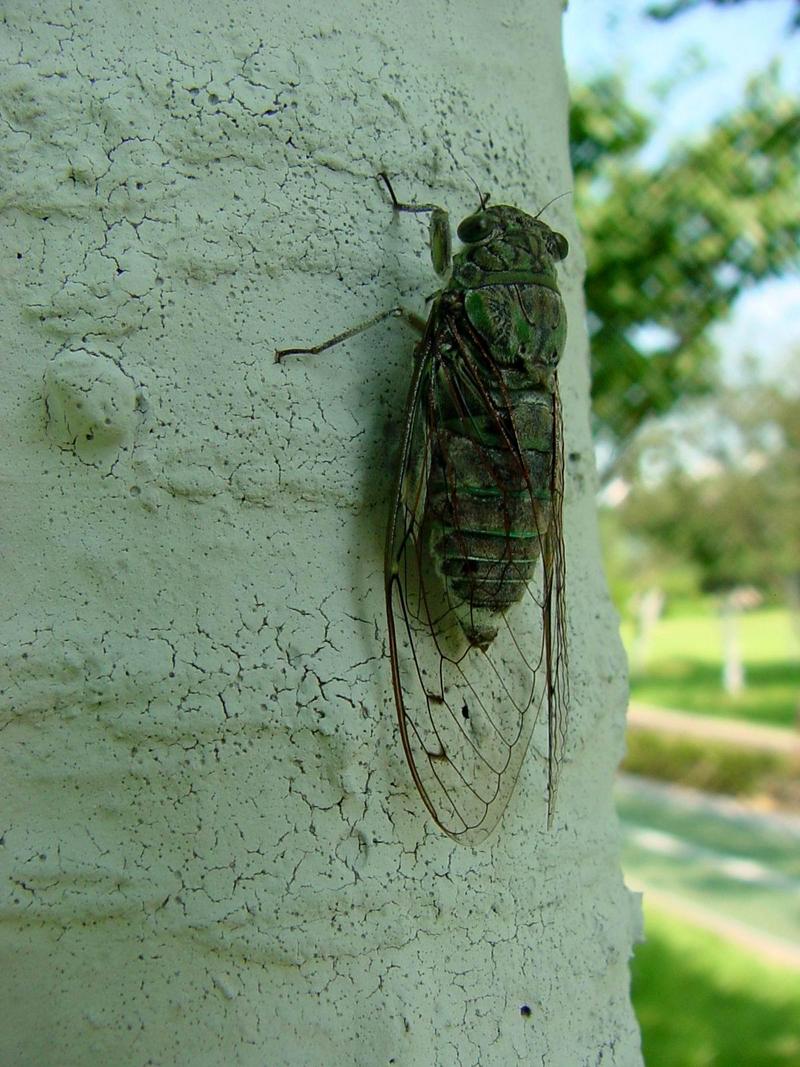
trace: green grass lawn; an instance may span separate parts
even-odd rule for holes
[[[644,670],[630,678],[632,699],[660,706],[712,715],[741,718],[760,723],[792,727],[796,725],[800,695],[800,663],[797,637],[793,634],[788,611],[780,608],[765,608],[745,613],[740,621],[740,641],[745,667],[745,689],[737,698],[726,695],[722,686],[722,630],[713,601],[697,601],[672,610],[659,621],[654,629]],[[627,623],[622,626],[623,641],[630,651],[633,641],[633,626]]]
[[[788,969],[763,963],[759,959],[717,937],[648,905],[646,912],[646,943],[637,948],[632,968],[632,996],[642,1031],[644,1059],[647,1067],[796,1067],[800,1062],[800,975]]]

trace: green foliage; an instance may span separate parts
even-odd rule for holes
[[[643,591],[653,587],[661,589],[670,604],[677,598],[694,597],[700,589],[701,577],[693,563],[679,559],[671,548],[651,543],[624,524],[622,512],[618,509],[602,508],[599,513],[601,543],[603,547],[604,567],[612,600],[623,618],[629,618],[635,610],[636,601]]]
[[[651,18],[661,21],[666,21],[700,6],[704,3],[710,3],[720,7],[731,7],[749,2],[751,0],[663,0],[665,2],[653,3],[645,11]],[[789,29],[794,30],[800,28],[800,11],[795,11],[790,18]]]
[[[797,786],[797,761],[778,753],[748,749],[735,745],[663,734],[647,729],[629,728],[627,735],[627,752],[622,764],[622,770],[647,778],[674,783],[718,794],[725,794],[744,799],[768,795],[780,801],[797,803],[800,799],[800,790]]]
[[[771,570],[771,559],[762,557],[763,550],[770,542],[770,513],[764,506],[763,495],[757,476],[735,470],[726,477],[699,480],[680,473],[651,491],[641,490],[633,494],[625,510],[624,522],[656,542],[668,545],[678,555],[696,562],[703,574],[703,588],[708,591],[761,582],[764,562]],[[746,513],[738,508],[743,502]]]
[[[800,104],[779,90],[774,70],[751,83],[741,107],[692,145],[675,145],[661,164],[645,166],[637,156],[653,130],[652,122],[626,101],[621,81],[607,76],[575,91],[571,123],[576,208],[585,238],[588,263],[586,289],[592,347],[594,409],[599,439],[617,452],[648,418],[669,412],[679,399],[708,392],[713,382],[714,350],[708,330],[726,314],[744,287],[797,265],[800,230]]]
[[[700,410],[694,422],[684,421],[682,443],[714,462],[711,471],[702,476],[685,470],[685,457],[675,450],[674,433],[642,439],[640,447],[627,458],[629,463],[637,461],[639,452],[649,453],[650,463],[659,466],[660,478],[648,488],[636,483],[619,510],[618,523],[631,536],[647,542],[655,552],[685,560],[697,567],[705,590],[727,589],[747,583],[782,593],[786,583],[800,568],[800,397],[793,380],[800,363],[790,377],[791,386],[783,390],[767,385],[720,392],[713,410]]]
[[[570,116],[570,148],[573,171],[577,184],[583,185],[612,158],[628,155],[643,146],[653,131],[653,122],[635,109],[625,100],[623,83],[615,75],[603,75],[587,86],[573,88]]]
[[[642,1030],[644,1059],[649,1067],[794,1067],[800,1060],[800,977],[788,969],[764,964],[751,954],[735,948],[718,937],[648,906],[646,913],[646,942],[637,948],[632,969],[632,998]]]

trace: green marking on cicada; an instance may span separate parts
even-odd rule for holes
[[[436,824],[455,840],[474,845],[492,831],[506,807],[539,715],[546,714],[548,741],[548,823],[552,820],[568,704],[564,549],[562,532],[563,444],[557,370],[566,338],[566,319],[558,285],[557,263],[568,254],[567,240],[538,218],[508,205],[488,205],[488,194],[456,230],[464,247],[453,255],[447,211],[433,203],[400,203],[386,174],[380,174],[397,212],[430,213],[429,236],[432,265],[444,284],[430,301],[427,321],[396,307],[312,349],[288,349],[275,354],[278,360],[292,352],[320,352],[394,315],[401,315],[423,334],[416,348],[386,542],[385,584],[392,679],[401,739],[415,786]]]

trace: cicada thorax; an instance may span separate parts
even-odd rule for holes
[[[564,344],[565,320],[560,294],[543,271],[532,269],[530,257],[520,265],[455,262],[454,283],[442,295],[436,346],[442,354],[432,386],[437,414],[428,491],[430,550],[442,578],[450,606],[470,644],[486,648],[494,638],[501,618],[509,607],[522,598],[535,573],[556,504],[559,420],[556,369]],[[511,271],[540,277],[538,281],[495,281],[498,274]],[[464,287],[465,265],[467,277],[491,279],[492,284]],[[480,248],[486,259],[492,249]]]

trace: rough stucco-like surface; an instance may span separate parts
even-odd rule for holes
[[[9,4],[1,29],[2,180],[0,184],[4,462],[2,649],[3,867],[0,1062],[17,1065],[401,1065],[637,1065],[641,1059],[627,992],[627,961],[639,914],[622,885],[609,785],[622,746],[623,663],[597,559],[579,245],[563,199],[547,215],[573,243],[563,278],[572,324],[561,376],[569,455],[566,518],[574,708],[555,831],[544,831],[544,770],[538,736],[500,831],[478,850],[456,846],[435,831],[413,792],[396,735],[382,614],[382,535],[412,343],[402,323],[392,322],[314,360],[272,365],[274,346],[322,338],[400,300],[420,311],[435,285],[419,220],[393,217],[372,175],[388,167],[402,196],[438,200],[456,216],[474,208],[474,190],[451,156],[499,199],[531,210],[569,188],[559,0],[375,3],[314,4],[145,3]]]

